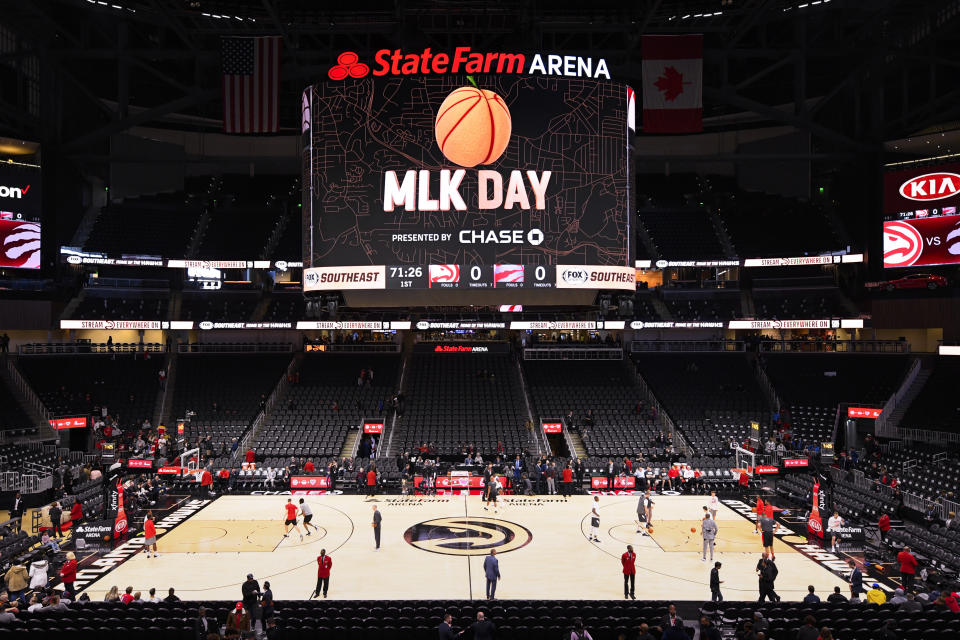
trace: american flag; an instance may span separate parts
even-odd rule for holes
[[[274,133],[278,131],[278,112],[280,36],[265,37],[225,37],[221,39],[223,83],[224,131],[228,133]]]

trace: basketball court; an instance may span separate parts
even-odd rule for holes
[[[284,509],[288,496],[222,496],[170,530],[158,529],[159,558],[137,553],[85,588],[91,599],[100,600],[112,585],[146,592],[152,586],[161,594],[172,585],[183,599],[237,599],[247,572],[260,581],[269,580],[277,600],[309,598],[316,582],[316,557],[324,547],[333,560],[329,597],[335,599],[484,599],[485,580],[482,565],[490,547],[497,548],[502,578],[497,591],[497,598],[618,599],[623,597],[620,557],[630,543],[637,553],[637,599],[709,600],[709,561],[701,561],[700,521],[707,496],[655,496],[652,537],[641,536],[635,521],[638,496],[600,496],[600,543],[588,541],[592,496],[505,497],[499,514],[484,510],[480,496],[382,496],[370,501],[361,496],[329,495],[305,496],[319,530],[301,540],[297,532],[284,539]],[[760,536],[753,534],[754,523],[722,504],[717,519],[719,531],[715,559],[722,562],[723,596],[729,600],[755,599],[758,594],[755,568],[761,549]],[[812,583],[823,598],[838,584],[847,593],[844,580],[791,546],[807,540],[784,532],[774,542],[779,572],[775,590],[786,600],[801,600]],[[383,515],[381,550],[375,551],[371,523],[373,504]]]

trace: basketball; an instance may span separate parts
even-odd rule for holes
[[[692,533],[696,531],[696,528],[695,527],[691,527],[690,531],[692,532]]]
[[[468,86],[459,88],[450,93],[440,106],[435,124],[436,139],[441,151],[447,159],[456,164],[465,167],[490,164],[499,159],[508,144],[512,128],[512,121],[508,107],[500,96],[491,91]]]

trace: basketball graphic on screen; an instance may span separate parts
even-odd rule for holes
[[[509,142],[512,126],[511,116],[505,101],[495,92],[464,85],[448,95],[439,108],[435,124],[436,138],[441,151],[448,160],[455,164],[465,167],[491,164],[500,158]]]

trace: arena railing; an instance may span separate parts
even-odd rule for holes
[[[624,355],[623,348],[605,347],[525,347],[523,351],[524,360],[622,360]]]
[[[918,357],[914,361],[896,392],[890,397],[883,407],[880,415],[877,419],[875,425],[875,432],[878,437],[895,437],[897,425],[890,422],[890,417],[895,409],[901,406],[905,398],[910,391],[918,374],[922,367],[920,359]]]
[[[939,444],[943,445],[954,444],[960,444],[960,433],[956,432],[950,432],[898,427],[897,430],[897,437],[907,441],[931,444]]]
[[[784,353],[801,353],[824,352],[851,353],[882,353],[901,354],[910,352],[909,342],[896,340],[764,340],[759,343],[759,348],[761,352]]]
[[[40,427],[40,434],[51,437],[56,434],[46,432],[51,430],[49,424],[51,414],[41,400],[32,387],[17,367],[12,359],[8,358],[6,364],[10,381],[12,381],[21,398],[26,399],[30,406],[44,422]]]
[[[631,352],[745,352],[745,345],[743,341],[719,339],[717,340],[635,340],[631,342]]]
[[[360,343],[356,344],[331,344],[323,345],[322,351],[326,352],[341,353],[399,353],[401,350],[401,345],[396,343]]]
[[[165,345],[158,343],[113,343],[62,342],[58,343],[31,343],[23,344],[18,347],[18,354],[22,356],[43,355],[82,355],[128,353],[160,353],[165,351]]]
[[[294,351],[294,345],[290,343],[205,343],[197,342],[177,344],[178,353],[194,354],[199,353],[219,353],[223,354],[232,353],[289,353]]]

